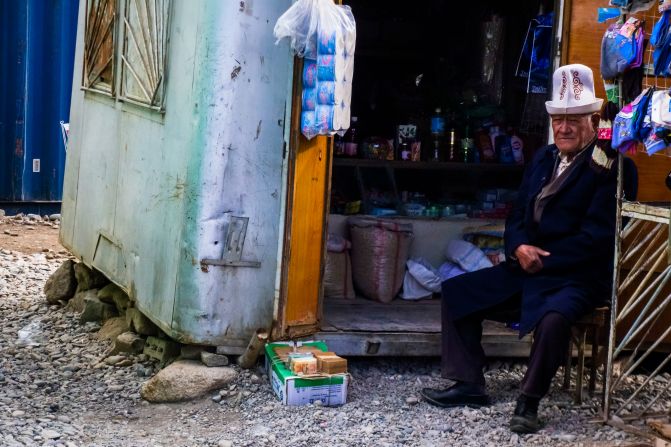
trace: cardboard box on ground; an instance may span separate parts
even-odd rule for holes
[[[280,342],[268,343],[265,348],[266,367],[273,391],[284,404],[295,406],[311,404],[318,400],[325,406],[336,406],[345,404],[347,400],[347,391],[350,379],[347,373],[347,361],[331,352],[329,352],[326,343],[319,341],[312,342],[298,342],[294,351],[294,344],[290,342]],[[318,365],[332,373],[319,371],[315,374],[298,374],[289,369],[289,361],[292,353],[311,354],[317,359]]]

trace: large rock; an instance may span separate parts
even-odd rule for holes
[[[127,294],[120,288],[114,284],[110,283],[101,289],[98,293],[98,298],[103,302],[115,305],[120,314],[124,314],[130,305],[131,307],[131,302]]]
[[[82,263],[78,263],[74,265],[74,271],[77,282],[77,292],[79,292],[94,289],[98,289],[110,282],[103,274],[96,270],[92,270]]]
[[[80,316],[80,322],[102,322],[118,315],[114,306],[107,303],[104,303],[97,298],[97,292],[95,296],[88,296],[84,298],[84,308]]]
[[[150,402],[176,402],[190,400],[201,396],[213,390],[221,388],[235,379],[236,373],[234,369],[227,367],[214,368],[205,366],[198,361],[182,360],[173,363],[166,367],[144,384],[141,389],[141,397]]]
[[[83,312],[85,306],[85,302],[87,298],[97,298],[98,289],[92,289],[82,292],[76,293],[74,297],[68,301],[67,308],[68,309],[74,312],[80,313]]]
[[[75,263],[71,260],[66,260],[48,279],[44,287],[44,291],[48,304],[56,304],[60,300],[69,300],[75,293],[77,286],[77,282],[75,277],[74,268]]]
[[[143,335],[155,335],[159,332],[157,326],[136,308],[128,308],[126,311],[126,320],[130,330],[138,334]]]
[[[115,340],[119,335],[129,331],[129,328],[126,322],[125,317],[114,317],[107,320],[100,329],[97,334],[98,339],[105,341],[111,341]]]

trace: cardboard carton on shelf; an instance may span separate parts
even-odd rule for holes
[[[347,390],[349,383],[349,375],[345,373],[337,373],[331,374],[320,372],[313,374],[303,375],[297,374],[290,369],[286,361],[293,350],[293,345],[287,342],[268,343],[265,347],[266,366],[273,391],[279,399],[286,405],[296,406],[311,404],[318,400],[325,406],[336,406],[345,404],[347,399]],[[295,351],[312,352],[318,360],[318,355],[329,352],[324,342],[301,342]]]

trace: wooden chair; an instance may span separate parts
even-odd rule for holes
[[[599,340],[603,329],[608,326],[609,318],[609,307],[600,307],[582,317],[572,328],[572,336],[569,344],[564,372],[564,377],[563,388],[567,390],[570,388],[570,377],[573,353],[573,347],[577,347],[577,371],[574,395],[574,404],[582,404],[582,395],[585,361],[585,349],[588,338],[591,345],[591,361],[589,371],[589,383],[588,388],[590,395],[594,394],[596,386],[597,368],[599,365]]]

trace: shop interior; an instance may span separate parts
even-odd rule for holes
[[[328,230],[331,238],[339,236],[354,244],[348,219],[366,216],[384,217],[400,224],[412,224],[412,238],[408,258],[422,258],[438,271],[446,260],[445,249],[451,239],[462,239],[465,231],[492,223],[495,231],[468,239],[475,244],[501,243],[503,222],[512,205],[526,163],[547,140],[548,123],[544,108],[552,65],[553,43],[552,1],[524,0],[514,4],[490,0],[452,2],[445,0],[423,0],[419,2],[348,0],[358,24],[351,108],[352,121],[349,133],[335,137]],[[405,300],[396,296],[386,304],[365,296],[354,279],[355,291],[348,290],[346,274],[356,276],[357,262],[350,265],[338,251],[327,252],[322,331],[440,332],[439,293],[420,300]],[[494,262],[502,256],[491,246],[483,251]],[[544,31],[534,31],[540,22]],[[328,287],[333,280],[339,285]]]

